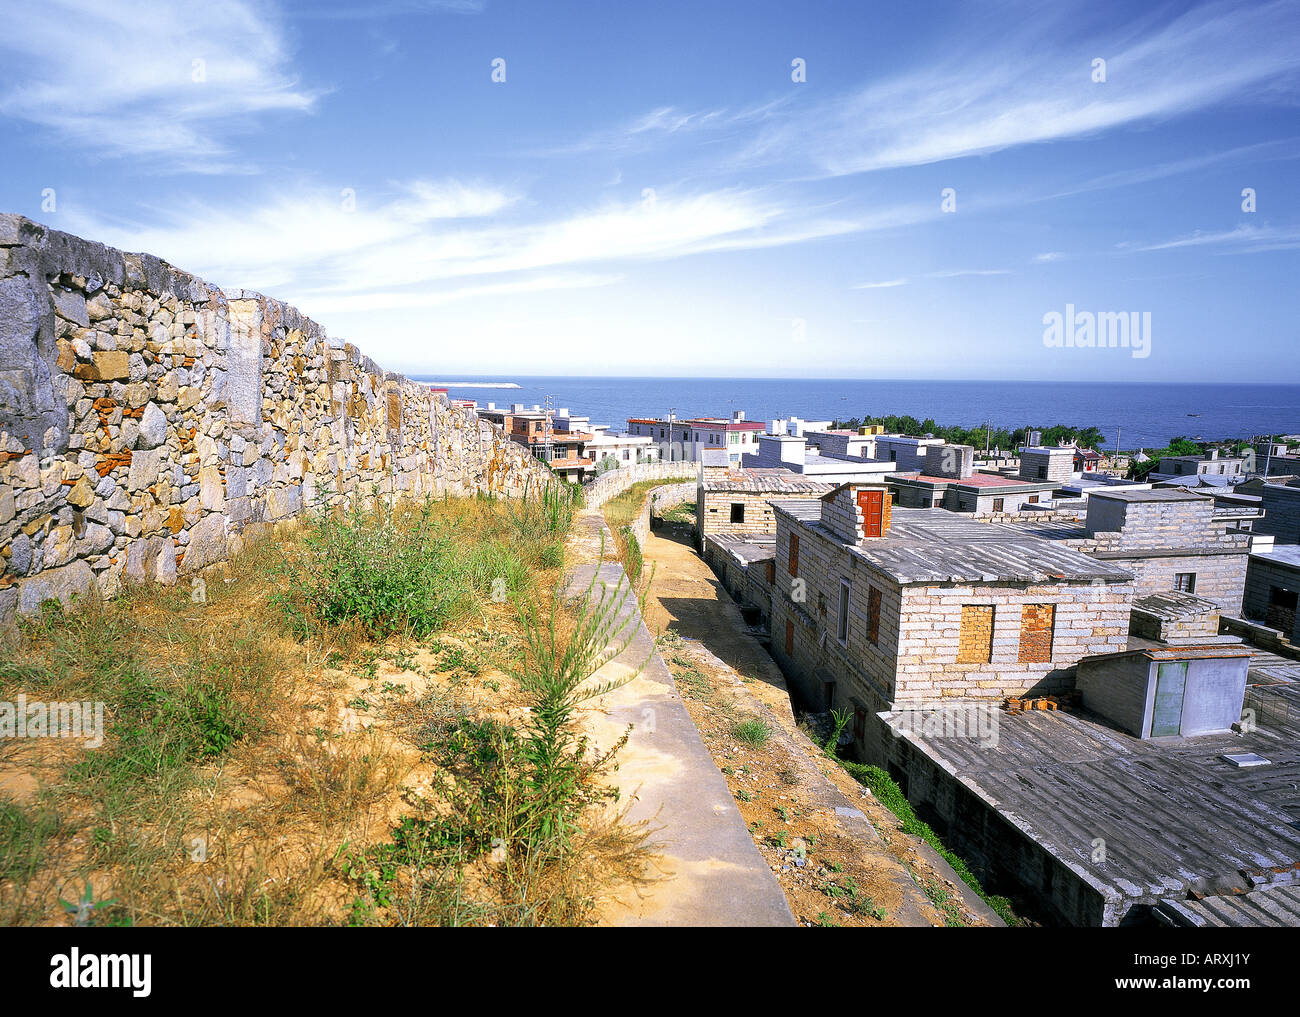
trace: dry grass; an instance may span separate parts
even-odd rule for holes
[[[205,574],[207,602],[194,603],[189,587],[139,587],[108,603],[83,603],[70,613],[47,611],[0,653],[0,700],[104,701],[108,736],[97,750],[63,739],[6,739],[0,743],[0,924],[67,924],[88,883],[93,904],[80,919],[88,924],[211,925],[578,923],[587,920],[597,885],[611,873],[635,869],[641,838],[623,824],[593,814],[562,866],[539,844],[497,865],[487,853],[412,850],[395,835],[406,823],[431,828],[453,808],[441,787],[446,739],[459,725],[491,721],[508,728],[525,716],[526,697],[510,674],[521,658],[520,624],[513,605],[492,599],[493,580],[504,577],[514,597],[544,597],[561,579],[563,537],[505,504],[483,499],[450,499],[433,505],[435,527],[456,544],[457,605],[436,631],[414,640],[398,624],[386,641],[372,642],[358,620],[311,625],[305,637],[294,585],[311,559],[304,540],[319,528],[287,526],[253,544],[236,560]],[[392,514],[398,527],[422,518],[418,508],[400,507]]]

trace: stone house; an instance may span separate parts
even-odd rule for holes
[[[709,535],[725,533],[752,536],[774,533],[775,522],[770,503],[777,498],[820,495],[831,489],[832,485],[815,481],[788,470],[777,468],[757,468],[735,469],[709,466],[707,462],[703,466],[697,494],[697,542],[702,549]]]
[[[1020,477],[1030,481],[1046,481],[1058,484],[1070,481],[1073,475],[1076,449],[1072,446],[1030,446],[1021,449],[1019,463]]]
[[[1118,651],[1126,647],[1133,587],[1129,571],[1007,526],[977,522],[961,515],[891,506],[888,487],[846,483],[819,498],[776,500],[775,585],[772,595],[772,651],[802,698],[815,709],[853,709],[855,743],[868,760],[881,757],[880,730],[869,722],[873,714],[907,705],[955,700],[999,701],[1008,696],[1049,694],[1072,688],[1074,666],[1086,655]]]
[[[1135,490],[1122,488],[1091,492],[1086,503],[1086,514],[1081,522],[1026,523],[1019,527],[1026,532],[1052,539],[1134,574],[1136,598],[1171,591],[1192,594],[1213,602],[1223,615],[1240,616],[1250,544],[1250,534],[1237,528],[1241,510],[1233,506],[1216,507],[1213,497],[1180,489]]]

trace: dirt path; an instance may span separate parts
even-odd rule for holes
[[[660,650],[675,677],[685,705],[736,800],[754,840],[780,882],[795,917],[804,925],[871,926],[983,925],[998,921],[927,845],[901,832],[894,816],[861,785],[823,755],[796,724],[784,679],[773,659],[745,625],[736,604],[690,544],[689,527],[668,525],[651,533],[642,552],[647,566],[655,569],[643,610],[647,625],[660,639]]]

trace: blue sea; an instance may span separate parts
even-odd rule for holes
[[[748,419],[764,421],[792,415],[815,420],[895,414],[934,419],[939,424],[971,427],[987,422],[1003,427],[1096,426],[1106,438],[1106,448],[1114,447],[1118,428],[1120,448],[1165,447],[1174,436],[1211,440],[1279,433],[1300,433],[1300,385],[1186,384],[809,379],[704,379],[609,377],[411,376],[416,380],[448,385],[450,396],[495,402],[498,407],[512,403],[551,405],[589,416],[593,422],[624,431],[628,416],[666,416],[671,408],[677,417],[724,416],[743,409]],[[517,384],[518,388],[479,387],[472,383]]]

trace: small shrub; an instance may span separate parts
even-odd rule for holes
[[[772,733],[771,729],[767,723],[758,719],[750,719],[735,723],[732,728],[732,735],[736,740],[753,747],[760,747],[764,745],[770,740]]]

